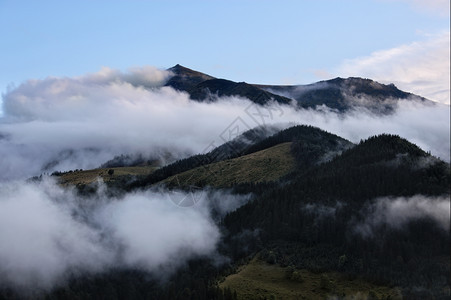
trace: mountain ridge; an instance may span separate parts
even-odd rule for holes
[[[338,77],[305,85],[272,85],[252,84],[244,82],[235,82],[227,79],[217,78],[207,74],[187,68],[178,64],[167,70],[174,74],[165,85],[181,91],[187,92],[192,100],[201,101],[216,101],[217,97],[228,96],[235,96],[246,98],[255,103],[263,105],[273,101],[283,104],[294,103],[297,107],[305,109],[314,109],[324,106],[343,114],[349,110],[363,108],[375,114],[389,114],[395,111],[399,100],[414,101],[431,104],[435,102],[420,96],[398,89],[393,83],[383,84],[368,78],[353,77],[345,78]]]

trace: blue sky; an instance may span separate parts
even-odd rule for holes
[[[218,77],[254,83],[289,84],[302,84],[335,77],[359,76],[372,78],[384,82],[393,82],[403,89],[415,92],[441,102],[449,103],[449,1],[433,0],[325,1],[242,1],[40,1],[0,0],[0,43],[1,48],[0,69],[0,92],[5,93],[8,85],[17,85],[28,79],[40,79],[50,76],[75,76],[97,71],[103,66],[121,70],[146,65],[167,68],[179,63],[186,66]]]

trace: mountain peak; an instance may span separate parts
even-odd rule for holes
[[[174,73],[175,75],[194,76],[201,77],[205,80],[213,79],[215,77],[213,77],[209,75],[183,66],[179,64],[176,64],[176,65],[168,69],[168,71],[170,71]]]
[[[187,70],[194,71],[190,69],[183,66],[179,64],[176,64],[176,65],[168,69],[168,70],[178,73],[178,72]]]
[[[185,67],[179,64],[175,65],[167,70],[171,72],[175,75],[166,83],[166,86],[170,86],[178,90],[187,91],[193,88],[198,84],[207,80],[215,79],[213,77],[207,74],[196,71]]]

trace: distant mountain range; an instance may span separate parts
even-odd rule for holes
[[[217,78],[185,67],[178,64],[167,70],[174,74],[165,85],[189,93],[191,99],[198,101],[215,101],[218,97],[229,96],[234,96],[246,98],[255,103],[263,105],[273,101],[283,104],[294,103],[298,108],[314,109],[325,107],[342,113],[354,109],[366,109],[374,113],[381,114],[392,113],[396,108],[399,100],[407,100],[433,104],[433,102],[417,95],[400,90],[393,84],[382,84],[372,80],[354,77],[346,78],[337,78],[306,85],[269,85],[251,84],[244,82],[236,82],[229,80]]]

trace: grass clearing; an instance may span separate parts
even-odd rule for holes
[[[217,187],[226,187],[235,184],[250,182],[255,182],[274,181],[294,170],[295,164],[295,160],[291,152],[291,142],[276,145],[267,149],[236,158],[214,163],[189,170],[165,179],[163,183],[179,186],[179,185],[186,186],[192,185],[197,186],[209,185]]]
[[[262,261],[256,256],[247,265],[241,266],[236,274],[229,275],[218,285],[223,289],[227,287],[237,292],[238,299],[356,299],[403,299],[399,289],[375,285],[361,279],[348,280],[344,274],[333,272],[315,274],[306,270],[296,270],[296,276],[291,276],[291,280],[287,275],[288,267],[281,267],[277,265],[272,265]]]

